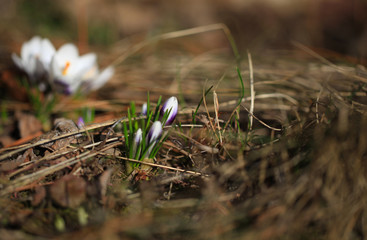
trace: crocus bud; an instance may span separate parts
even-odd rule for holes
[[[151,144],[157,141],[160,136],[161,136],[162,132],[162,125],[160,121],[155,121],[152,125],[148,133],[147,138],[147,143],[150,144]]]
[[[169,112],[169,114],[165,123],[165,125],[170,125],[174,120],[177,114],[178,110],[178,101],[176,97],[170,97],[163,105],[160,112],[160,116],[163,117],[166,112]]]
[[[139,145],[142,139],[142,131],[140,127],[136,132],[135,135],[134,140],[134,144],[136,144],[136,146]]]
[[[142,140],[142,130],[139,128],[136,132],[134,137],[133,148],[133,156],[136,160],[138,158],[140,154],[138,152],[137,154],[138,147],[140,143]]]
[[[80,129],[84,128],[85,124],[83,117],[79,117],[78,120],[77,125],[79,129]]]
[[[142,116],[146,116],[147,114],[147,103],[145,103],[142,105],[142,109],[141,114]]]

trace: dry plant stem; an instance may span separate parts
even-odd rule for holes
[[[207,84],[205,84],[203,89],[202,96],[203,100],[203,104],[207,114],[210,125],[214,132],[214,128],[215,129],[213,124],[211,120],[210,114],[206,103],[205,90],[205,85]]]
[[[253,122],[254,103],[255,97],[254,84],[253,69],[252,60],[250,52],[247,53],[248,55],[249,68],[250,74],[250,84],[251,102],[250,109],[249,114],[250,112],[250,117],[249,121],[250,123],[249,130],[252,130]]]
[[[187,157],[189,157],[192,161],[192,154],[188,153],[190,152],[185,151],[182,149],[178,147],[172,143],[168,142],[164,142],[163,144],[164,146],[173,148],[179,151],[179,152]]]
[[[294,105],[298,107],[299,104],[297,100],[285,94],[281,93],[270,93],[266,94],[260,94],[255,96],[255,100],[258,99],[277,98],[283,98],[285,99]],[[229,106],[234,106],[238,104],[238,101],[236,100],[232,100],[220,104],[220,106],[219,106],[221,109],[231,107]],[[180,114],[188,114],[195,110],[194,108],[189,108],[185,110],[180,112]],[[243,103],[249,100],[251,100],[251,97],[247,97],[243,99],[241,103]],[[213,112],[214,111],[214,107],[208,107],[209,112]],[[308,110],[305,107],[304,111]]]
[[[206,111],[207,117],[208,115],[208,120],[210,124],[210,126],[212,129],[212,130],[218,141],[220,140],[216,133],[215,128],[211,119],[209,111],[206,103],[205,90],[204,91],[205,87],[204,86],[202,96],[203,100],[203,104]]]
[[[243,105],[243,104],[240,105],[250,114],[258,121],[263,125],[266,127],[275,131],[281,131],[281,129],[275,128],[268,125],[258,118],[253,114],[251,114],[249,110],[244,106]]]
[[[107,156],[110,156],[115,158],[127,161],[141,164],[146,165],[153,167],[157,167],[160,168],[174,171],[179,172],[185,173],[193,175],[200,176],[209,177],[210,175],[204,173],[193,171],[176,168],[163,165],[146,162],[133,159],[128,159],[130,158],[116,156],[109,154],[107,154],[103,152],[100,152],[96,154]]]
[[[174,133],[183,137],[184,137],[188,139],[202,150],[207,152],[210,153],[215,154],[219,152],[219,149],[207,146],[204,145],[197,141],[185,134],[181,132],[177,131],[173,131],[173,133]]]
[[[238,64],[239,60],[239,54],[233,38],[231,33],[227,26],[221,23],[216,24],[208,25],[189,29],[162,34],[137,44],[131,48],[114,61],[111,65],[117,66],[127,59],[129,57],[136,53],[145,47],[156,42],[163,40],[178,38],[186,36],[194,35],[207,32],[214,31],[222,30],[230,43],[233,52]]]
[[[316,100],[315,109],[316,107],[316,120],[318,124],[320,123],[319,112],[319,100],[321,96],[323,89],[324,88],[321,88]]]
[[[167,200],[170,200],[172,192],[173,184],[173,180],[172,182],[171,180],[169,189],[168,193]],[[176,171],[175,176],[176,177],[178,177],[178,171]]]
[[[221,146],[223,142],[221,133],[221,129],[219,123],[219,113],[218,115],[219,109],[219,104],[217,95],[216,91],[213,91],[214,108],[215,116],[215,123],[218,130],[219,139]]]

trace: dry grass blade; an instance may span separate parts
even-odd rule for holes
[[[173,167],[166,166],[164,165],[158,164],[142,161],[137,160],[133,159],[128,159],[130,158],[115,156],[101,152],[97,154],[101,155],[115,157],[115,158],[127,161],[141,164],[153,167],[157,167],[160,168],[177,172],[187,173],[187,174],[199,176],[209,177],[211,175],[203,173],[194,171],[181,169]]]
[[[223,141],[222,139],[221,128],[219,122],[219,106],[218,97],[216,91],[213,91],[214,108],[215,116],[215,123],[217,131],[219,136],[218,135],[220,143],[222,146]]]
[[[209,32],[214,31],[222,30],[227,38],[230,44],[237,61],[239,57],[238,51],[231,33],[229,29],[226,25],[221,23],[216,24],[208,25],[189,29],[162,34],[137,44],[131,48],[129,48],[127,52],[116,59],[112,64],[116,66],[120,64],[128,58],[142,49],[147,46],[154,43],[159,41],[177,38]]]
[[[351,77],[355,79],[364,83],[367,83],[367,78],[362,77],[357,75],[353,72],[349,71],[348,70],[344,68],[334,64],[325,58],[321,56],[314,51],[302,44],[298,42],[292,42],[293,44],[294,45],[300,49],[301,49],[312,56],[318,59],[325,64],[328,65],[333,68],[337,71],[345,75],[346,76]]]

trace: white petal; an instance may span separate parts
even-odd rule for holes
[[[40,58],[44,67],[45,70],[49,69],[49,65],[51,62],[52,58],[56,51],[54,46],[52,44],[48,39],[43,39],[41,43],[41,49]]]
[[[21,57],[26,65],[27,61],[28,62],[31,57],[35,57],[34,56],[39,54],[40,53],[41,45],[41,39],[39,36],[35,36],[30,40],[22,45],[21,52]]]
[[[108,67],[101,72],[96,79],[92,80],[91,85],[91,90],[95,90],[100,88],[101,87],[111,78],[114,73],[114,68],[110,66],[111,67]]]
[[[83,75],[96,64],[96,60],[97,58],[95,54],[94,53],[90,53],[82,56],[78,59],[70,64],[70,68],[69,69],[68,74],[82,78]]]
[[[24,70],[24,66],[21,58],[20,58],[14,53],[13,52],[11,56],[13,61],[19,69]]]
[[[155,121],[152,125],[149,131],[146,140],[148,145],[154,142],[161,136],[162,132],[162,125],[160,121]]]
[[[70,62],[75,60],[78,59],[79,55],[78,49],[77,48],[74,44],[68,43],[69,44],[64,44],[64,45],[60,47],[56,54],[57,55],[59,60],[62,62],[70,61]]]
[[[55,54],[52,59],[51,61],[50,68],[50,73],[52,78],[56,78],[61,76],[62,75],[62,71],[61,60],[59,60],[59,58],[57,54]]]
[[[30,60],[25,64],[25,69],[26,71],[30,76],[34,74],[36,69],[36,58],[32,57],[28,59]]]
[[[82,78],[84,82],[90,82],[94,80],[94,79],[98,77],[99,73],[99,70],[97,64],[96,64],[91,68],[84,74]]]

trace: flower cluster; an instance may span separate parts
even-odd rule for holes
[[[149,157],[149,158],[153,158],[159,150],[160,146],[161,139],[167,136],[166,134],[163,134],[163,126],[171,125],[177,115],[178,109],[178,102],[176,97],[171,97],[164,103],[160,111],[158,116],[152,116],[153,112],[148,111],[150,107],[143,103],[141,115],[146,116],[148,120],[151,119],[156,119],[153,123],[149,129],[149,131],[145,134],[144,127],[136,130],[131,145],[131,150],[129,156],[130,158],[141,159]],[[159,106],[156,107],[159,108]]]
[[[101,72],[98,67],[96,54],[90,53],[80,56],[77,48],[74,44],[68,43],[63,45],[57,51],[48,39],[36,36],[24,43],[21,48],[20,57],[13,53],[12,58],[15,64],[28,75],[31,83],[38,86],[40,91],[46,91],[52,89],[68,95],[75,93],[79,89],[84,92],[95,90],[101,87],[111,78],[114,73],[114,67],[108,67]]]

